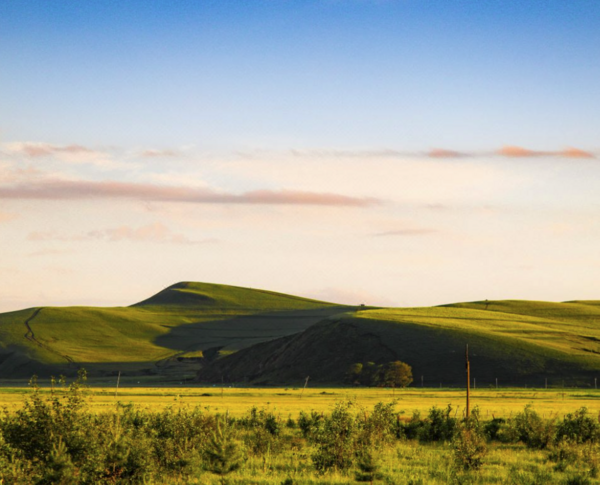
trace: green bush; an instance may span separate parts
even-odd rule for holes
[[[457,430],[452,443],[454,463],[456,467],[465,471],[477,470],[480,469],[483,463],[483,459],[487,453],[487,443],[478,421],[478,412],[475,410],[474,414],[463,422]]]
[[[573,413],[567,414],[559,424],[556,431],[556,440],[568,439],[579,443],[590,442],[598,442],[600,437],[600,424],[595,420],[588,416],[588,412],[587,408],[583,407]]]
[[[518,413],[512,422],[517,438],[521,441],[528,447],[538,449],[545,449],[555,440],[555,424],[554,420],[545,420],[536,412],[532,409],[531,405],[527,405],[522,413]]]
[[[418,434],[419,440],[426,442],[451,441],[457,429],[457,419],[451,416],[452,408],[449,404],[446,409],[441,409],[434,406],[434,407],[429,410],[428,416]]]
[[[312,460],[315,467],[319,472],[324,472],[332,469],[341,470],[345,470],[351,467],[355,459],[357,440],[357,421],[351,411],[353,404],[352,402],[337,403],[332,413],[323,419],[323,426],[319,428],[312,438],[316,448],[315,452],[312,456]]]

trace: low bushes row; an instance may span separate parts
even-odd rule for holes
[[[301,412],[297,419],[280,417],[267,409],[254,408],[241,418],[206,413],[199,408],[177,407],[155,412],[120,404],[111,412],[91,413],[86,398],[85,377],[82,373],[79,380],[68,387],[48,394],[40,393],[33,381],[34,391],[27,399],[22,409],[12,413],[5,410],[0,419],[0,477],[3,483],[69,484],[74,483],[139,483],[168,476],[173,483],[209,472],[223,477],[242,466],[249,456],[262,457],[266,465],[269,456],[285,453],[300,453],[309,458],[317,472],[356,470],[356,480],[373,481],[381,477],[377,459],[380,450],[398,440],[414,440],[425,443],[447,442],[451,444],[455,466],[462,470],[476,470],[483,464],[488,442],[521,443],[530,448],[546,449],[548,458],[558,470],[574,463],[586,463],[593,474],[597,468],[597,445],[600,441],[600,423],[583,408],[560,419],[544,419],[529,406],[510,419],[482,420],[476,408],[468,419],[457,416],[451,407],[430,409],[425,417],[415,412],[410,419],[395,411],[395,403],[380,403],[369,411],[350,401],[338,402],[330,413]]]

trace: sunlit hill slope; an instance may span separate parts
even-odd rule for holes
[[[593,378],[600,375],[600,302],[589,301],[561,303],[525,301],[491,301],[459,304],[427,308],[394,308],[361,310],[331,317],[295,335],[259,344],[214,362],[200,372],[199,379],[211,382],[220,380],[257,382],[264,384],[289,383],[301,384],[308,375],[313,382],[343,382],[345,373],[353,363],[384,363],[396,360],[405,361],[412,366],[416,385],[431,386],[463,385],[465,377],[465,345],[469,343],[472,374],[478,386],[495,386],[497,378],[501,385],[544,386],[547,378],[549,386],[570,385],[593,385]]]
[[[0,374],[3,378],[66,373],[71,374],[81,367],[85,367],[92,375],[113,374],[119,372],[153,375],[167,374],[176,378],[206,362],[219,356],[261,342],[296,333],[329,316],[352,308],[273,292],[215,284],[183,282],[169,287],[150,298],[129,307],[104,308],[84,307],[42,307],[0,314]]]

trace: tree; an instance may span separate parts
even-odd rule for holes
[[[412,368],[406,363],[399,361],[391,362],[382,367],[379,377],[378,385],[382,387],[406,387],[413,381],[412,372]]]
[[[361,373],[363,368],[363,363],[356,363],[351,365],[346,374],[345,377],[346,382],[354,385],[356,384],[360,384]]]
[[[207,469],[212,472],[221,476],[222,483],[225,483],[224,476],[232,472],[237,470],[242,466],[244,458],[239,444],[233,437],[232,432],[226,422],[224,425],[218,420],[216,428],[210,439],[205,450],[205,455],[207,459]]]

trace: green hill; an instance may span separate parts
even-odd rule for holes
[[[104,308],[84,307],[41,307],[0,314],[0,374],[3,378],[28,377],[35,373],[42,376],[74,373],[79,367],[84,367],[93,375],[113,374],[119,371],[135,374],[172,374],[181,378],[181,374],[219,356],[254,344],[297,333],[328,316],[352,309],[329,303],[267,291],[213,284],[182,282],[169,287],[150,298],[129,307]]]
[[[220,380],[258,382],[263,384],[300,383],[308,375],[313,382],[342,383],[346,371],[354,363],[385,363],[399,359],[412,365],[416,383],[420,384],[422,375],[425,386],[460,385],[465,380],[464,354],[465,344],[469,344],[472,375],[480,386],[494,385],[497,377],[501,385],[517,385],[542,386],[547,378],[550,385],[575,384],[590,385],[595,377],[600,375],[600,302],[588,301],[557,303],[526,301],[492,301],[459,304],[428,308],[371,309],[334,316],[295,335],[256,345],[212,363],[199,372],[199,380],[212,381]]]

